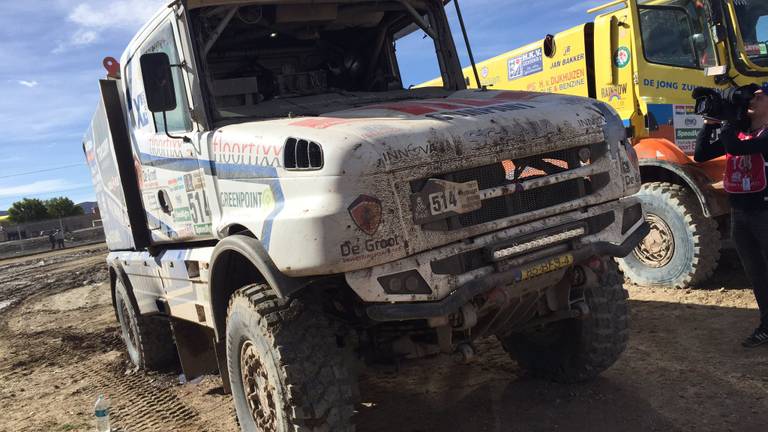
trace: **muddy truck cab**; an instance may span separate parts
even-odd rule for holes
[[[105,59],[109,78],[100,81],[101,100],[83,144],[92,174],[110,251],[108,258],[115,309],[130,358],[140,368],[157,369],[179,361],[188,378],[219,370],[226,391],[231,391],[242,430],[351,430],[356,370],[363,364],[394,363],[442,353],[473,357],[475,339],[494,335],[521,366],[541,376],[564,381],[589,380],[613,364],[627,342],[627,304],[622,279],[612,258],[628,254],[649,231],[636,193],[641,185],[638,164],[621,120],[607,104],[585,98],[537,93],[467,89],[444,9],[440,0],[252,1],[192,0],[171,2],[140,30],[119,60]],[[406,89],[397,59],[397,40],[415,31],[423,33],[435,49],[422,55],[434,57],[443,75],[441,87]]]

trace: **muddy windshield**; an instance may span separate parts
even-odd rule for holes
[[[764,67],[768,67],[768,3],[764,0],[735,0],[734,4],[740,32],[746,54],[754,64]]]
[[[427,38],[438,39],[436,19],[444,19],[442,5],[431,0],[418,1],[380,1],[282,5],[226,6],[194,9],[191,16],[203,64],[204,79],[213,107],[213,113],[217,121],[247,117],[270,118],[294,115],[315,115],[339,105],[339,100],[353,103],[363,101],[371,102],[406,98],[423,90],[405,90],[396,54],[396,45],[399,38],[416,32]],[[422,53],[423,60],[433,59],[437,63],[438,49]]]
[[[701,69],[717,65],[717,59],[714,45],[708,23],[711,15],[711,7],[709,1],[695,0],[645,0],[638,3],[644,55],[648,62],[672,66]]]

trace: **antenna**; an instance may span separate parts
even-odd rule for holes
[[[458,0],[454,0],[454,2],[463,36],[472,67],[476,81],[478,89],[486,90],[486,88],[480,84],[480,79],[468,36]]]

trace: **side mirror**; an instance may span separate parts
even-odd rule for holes
[[[691,40],[697,52],[702,53],[700,52],[706,51],[707,47],[707,41],[705,35],[701,33],[696,33],[691,36]]]
[[[177,107],[175,92],[169,57],[165,52],[143,54],[140,58],[140,64],[145,91],[146,100],[149,111],[154,113],[172,111]]]

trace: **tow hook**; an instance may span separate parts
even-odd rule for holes
[[[583,319],[590,315],[590,311],[589,307],[586,302],[582,301],[575,302],[571,306],[571,310],[574,314],[573,318],[579,319]]]
[[[463,363],[467,364],[472,362],[476,357],[476,352],[474,348],[471,344],[467,343],[462,343],[457,346],[455,354],[457,360]]]

